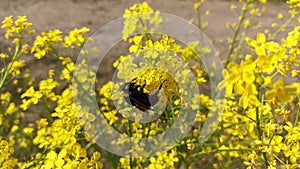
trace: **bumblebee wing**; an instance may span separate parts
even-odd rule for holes
[[[150,104],[148,99],[144,100],[132,98],[129,99],[133,102],[135,103],[131,105],[134,105],[135,106],[142,111],[145,111],[151,109],[151,104]]]

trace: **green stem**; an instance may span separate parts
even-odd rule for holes
[[[51,124],[53,121],[53,119],[51,115],[51,111],[47,103],[45,98],[43,97],[41,100],[42,105],[43,105],[46,110],[47,114],[46,112],[46,115],[50,121]]]
[[[291,15],[291,16],[284,24],[280,26],[281,27],[277,29],[271,36],[269,40],[274,40],[275,37],[280,33],[282,29],[288,26],[296,17],[296,15]]]
[[[22,38],[22,34],[21,32],[18,38],[19,42],[17,45],[16,45],[14,54],[12,60],[10,65],[9,63],[9,67],[5,70],[3,77],[1,78],[0,87],[0,92],[3,89],[5,82],[9,74],[10,70],[11,70],[14,63],[19,57],[21,54],[21,48],[22,44],[21,42]]]
[[[197,21],[197,26],[200,31],[200,47],[205,47],[204,43],[203,34],[204,31],[202,26],[202,22],[200,10],[200,6],[198,9],[195,9],[196,13]],[[203,69],[204,69],[203,65],[204,66],[202,62],[200,62],[200,68]],[[200,1],[201,0],[196,0],[196,3],[199,3]]]
[[[300,82],[300,76],[298,75],[296,77]],[[299,99],[298,98],[298,100],[299,100]]]
[[[202,32],[202,24],[201,17],[200,8],[196,9],[195,8],[197,20],[197,26]],[[199,3],[199,0],[196,0],[196,3]]]
[[[294,123],[294,127],[296,127],[298,123],[299,120],[300,108],[299,98],[297,96],[298,104],[298,110],[296,114],[296,117]]]
[[[129,119],[128,123],[129,125],[128,135],[130,138],[130,140],[132,139],[132,123]],[[130,168],[133,169],[134,168],[133,165],[133,159],[131,155],[130,158]],[[131,140],[130,143],[130,148],[132,148],[132,142]]]
[[[148,138],[151,130],[151,122],[147,124],[147,127],[148,131],[146,135],[146,138]]]
[[[237,38],[242,27],[243,22],[246,17],[247,12],[248,10],[247,11],[248,7],[247,9],[243,10],[242,14],[241,14],[239,23],[237,28],[234,34],[233,40],[231,44],[229,52],[226,59],[225,66],[223,67],[227,67],[228,63],[229,65],[230,59],[230,58],[233,52],[234,52],[236,41],[237,43]],[[251,1],[247,1],[246,7],[247,6],[249,6],[250,2]]]
[[[87,96],[90,101],[94,100],[93,99],[93,96],[89,93],[88,92],[88,91],[84,89],[82,85],[80,85],[79,81],[76,76],[72,76],[73,80],[77,83],[79,88],[80,88],[80,90],[84,92],[85,96]],[[60,55],[59,54],[52,44],[50,45],[49,46],[54,53],[55,57],[59,60]],[[73,72],[65,65],[63,65],[66,70],[71,74],[73,74]],[[111,125],[114,129],[120,133],[122,132],[118,129],[118,128],[113,125]],[[96,107],[95,107],[96,109],[98,108]]]
[[[238,151],[241,152],[248,151],[252,151],[256,149],[213,149],[213,150],[206,152],[199,152],[190,156],[191,158],[192,159],[197,158],[199,156],[213,153],[222,152]]]
[[[258,139],[261,141],[263,141],[262,136],[262,131],[260,123],[260,119],[258,107],[256,107],[256,125],[258,133]],[[269,165],[267,157],[267,154],[264,152],[262,152],[263,157],[266,167],[270,166]]]
[[[50,47],[54,53],[56,58],[56,59],[61,60],[59,59],[60,55],[59,54],[52,44],[51,43]],[[84,92],[89,99],[92,100],[93,100],[93,97],[80,85],[78,85],[83,92],[84,90]],[[72,75],[74,73],[65,65],[63,65],[66,70]],[[76,76],[72,76],[77,84],[80,84],[79,81]]]
[[[242,51],[241,50],[241,48],[245,41],[247,33],[248,33],[248,28],[249,30],[248,26],[246,29],[245,27],[245,31],[241,34],[241,37],[238,45],[236,49],[237,49],[238,52]],[[237,61],[239,55],[238,54],[237,52],[234,56],[233,60],[234,62]]]
[[[227,129],[228,129],[237,125],[244,124],[246,123],[244,122],[237,122],[239,123],[234,123],[229,125],[229,126],[224,127],[220,128],[222,129],[216,130],[206,139],[206,142],[213,138],[213,136],[214,136],[219,133],[226,130]]]

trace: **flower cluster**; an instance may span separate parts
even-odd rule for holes
[[[16,167],[18,163],[18,159],[12,157],[13,152],[14,154],[14,149],[13,147],[15,143],[15,140],[12,138],[11,138],[8,140],[6,140],[1,137],[0,140],[0,167],[3,168],[12,168]]]
[[[266,0],[255,1],[254,0],[240,1],[241,11],[233,4],[230,9],[240,12],[239,23],[228,23],[227,27],[233,31],[233,38],[227,40],[229,47],[226,52],[219,52],[220,56],[225,56],[223,75],[224,79],[216,86],[209,87],[207,82],[212,82],[214,73],[221,72],[209,72],[201,61],[201,57],[209,55],[211,51],[201,40],[189,42],[186,46],[166,34],[157,34],[164,26],[159,11],[154,11],[146,2],[138,3],[124,10],[123,40],[128,44],[129,55],[122,55],[111,65],[116,71],[114,79],[96,89],[92,87],[97,76],[88,65],[91,52],[85,48],[81,52],[86,58],[76,65],[71,56],[66,58],[64,50],[77,50],[93,39],[86,37],[89,28],[74,29],[65,36],[61,30],[50,30],[37,35],[32,45],[23,43],[24,37],[35,33],[25,16],[20,16],[14,21],[12,16],[5,18],[1,28],[6,29],[5,38],[10,39],[14,47],[0,54],[0,168],[127,168],[167,169],[186,168],[202,165],[208,168],[245,168],[249,169],[260,168],[299,168],[300,154],[300,85],[299,81],[300,77],[300,30],[299,21],[295,21],[300,9],[299,1],[291,0],[287,2],[290,8],[290,18],[281,26],[276,23],[271,24],[272,29],[257,33],[256,38],[248,35],[249,29],[257,30],[262,24],[254,25],[253,18],[261,16],[265,10]],[[146,138],[157,147],[150,147],[150,157],[121,157],[102,150],[96,143],[100,140],[105,140],[97,129],[100,125],[100,129],[110,134],[114,130],[121,134],[109,143],[116,147],[129,144],[133,149],[125,153],[132,155],[149,153],[149,146],[138,141]],[[20,55],[31,55],[38,59],[45,57],[53,57],[63,69],[48,69],[48,77],[37,82],[31,77],[30,72],[26,67],[26,62],[20,59]],[[139,92],[149,96],[161,86],[158,95],[158,102],[144,113],[125,101],[124,84],[135,83]],[[164,137],[164,132],[171,129],[175,131],[172,137],[177,143],[156,154],[151,151],[166,146],[168,140],[155,141],[157,135]],[[201,21],[202,8],[206,0],[197,0],[194,4],[199,29],[204,31],[208,24]],[[209,96],[209,91],[224,91],[224,99],[216,99],[215,95]],[[279,33],[285,34],[281,41],[275,40]],[[144,122],[145,117],[157,117],[149,122]],[[107,123],[111,129],[101,128],[102,123]],[[184,137],[177,137],[178,133],[185,133]],[[283,15],[279,14],[277,18],[283,21]],[[100,115],[105,121],[98,121]],[[204,92],[196,90],[204,87]],[[288,28],[292,22],[298,22]],[[218,67],[213,62],[211,67]],[[78,105],[79,101],[86,104]]]
[[[136,34],[145,34],[154,32],[159,26],[162,21],[162,19],[159,14],[160,14],[159,11],[153,12],[153,9],[145,2],[142,3],[133,5],[133,6],[128,9],[126,9],[123,15],[125,19],[123,31],[123,40],[127,40],[131,35]]]
[[[30,75],[28,71],[21,68],[25,66],[25,61],[18,59],[21,54],[29,54],[29,45],[22,45],[23,36],[25,36],[25,30],[30,34],[35,32],[30,28],[32,24],[26,21],[26,16],[20,16],[14,23],[11,16],[6,18],[3,22],[2,28],[8,29],[5,38],[16,37],[13,41],[16,47],[14,52],[10,50],[9,54],[0,54],[4,67],[1,71],[0,88],[0,122],[1,136],[0,154],[1,154],[0,164],[1,168],[87,168],[102,168],[103,164],[100,160],[101,155],[99,151],[94,151],[89,154],[80,140],[86,138],[85,144],[89,143],[90,139],[82,133],[82,127],[74,107],[72,93],[72,88],[69,84],[62,92],[58,94],[56,89],[63,82],[55,80],[55,70],[49,70],[49,78],[39,81],[38,87],[33,86],[33,79],[28,78]],[[35,57],[39,59],[46,56],[50,51],[54,53],[54,55],[62,64],[65,67],[61,74],[61,80],[67,80],[68,84],[71,80],[74,63],[70,58],[64,57],[59,54],[56,48],[59,44],[67,48],[73,48],[76,46],[82,46],[89,39],[84,36],[89,30],[86,28],[72,30],[69,36],[65,36],[65,42],[64,43],[61,30],[51,30],[47,32],[43,32],[35,38],[31,52]],[[23,86],[19,86],[18,90],[23,103],[17,104],[7,85],[20,85],[22,78],[26,78],[23,83],[27,89],[23,91]],[[35,123],[29,122],[27,118],[33,113],[40,118],[28,118],[35,121]],[[39,107],[37,111],[32,105]],[[12,59],[6,64],[8,58]],[[18,159],[13,157],[18,155]],[[3,138],[4,134],[8,137]]]
[[[12,40],[15,44],[18,44],[20,39],[18,38],[22,37],[24,30],[27,30],[28,33],[31,34],[35,33],[35,30],[31,28],[32,24],[33,23],[27,22],[27,17],[25,16],[18,16],[18,18],[14,23],[12,16],[9,16],[4,19],[2,23],[3,23],[1,27],[2,28],[6,29],[6,31],[5,38],[9,38],[16,37],[16,38]]]
[[[75,29],[71,31],[70,31],[69,35],[68,35],[64,37],[62,35],[62,31],[58,30],[59,29],[51,30],[48,32],[42,32],[41,35],[38,35],[35,40],[33,44],[33,46],[31,50],[31,54],[32,52],[36,58],[40,59],[46,55],[49,51],[51,51],[55,52],[55,47],[54,49],[56,43],[60,43],[66,48],[74,48],[74,44],[76,46],[82,47],[85,42],[89,41],[89,39],[85,37],[85,35],[89,30],[90,29],[83,27],[85,28],[79,29]]]
[[[231,125],[233,121],[237,123],[244,123],[241,125],[236,125],[234,129],[228,129],[227,132],[234,137],[237,137],[236,143],[232,142],[227,146],[232,147],[239,147],[246,149],[252,146],[242,143],[241,140],[252,140],[259,149],[257,151],[253,146],[251,155],[243,157],[244,152],[239,155],[242,159],[248,160],[245,164],[250,168],[254,168],[259,165],[261,159],[270,168],[275,168],[277,159],[286,168],[298,166],[299,156],[293,151],[298,151],[298,137],[300,133],[298,132],[299,124],[298,120],[299,108],[299,81],[287,86],[287,82],[296,77],[296,73],[290,73],[297,71],[296,67],[299,67],[300,61],[297,57],[299,54],[299,27],[297,26],[291,31],[287,37],[283,39],[281,44],[274,41],[267,41],[266,37],[263,33],[259,33],[256,39],[245,38],[253,53],[250,52],[240,64],[231,61],[223,72],[225,80],[220,85],[220,87],[226,87],[226,96],[228,100],[239,101],[234,110],[232,105],[228,108],[226,108],[222,119],[224,127]],[[296,106],[296,118],[292,126],[291,119],[293,113],[289,110],[289,106]],[[287,136],[291,134],[295,137],[291,140]],[[285,160],[280,160],[280,154],[283,154]],[[227,155],[226,152],[221,155]],[[250,133],[245,132],[247,129]]]

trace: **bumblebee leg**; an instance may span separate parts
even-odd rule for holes
[[[167,81],[168,80],[164,80],[160,85],[158,89],[159,90],[161,90],[163,83]]]
[[[146,84],[142,84],[144,85],[140,86],[140,90],[142,91],[139,91],[143,93],[144,91],[144,87],[145,89]]]

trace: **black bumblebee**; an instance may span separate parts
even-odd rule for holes
[[[161,83],[159,87],[155,90],[153,94],[144,93],[144,89],[146,85],[147,84],[141,85],[137,85],[136,82],[133,82],[137,79],[136,78],[131,81],[132,82],[125,83],[124,87],[123,88],[124,94],[125,92],[124,98],[127,103],[132,105],[133,106],[134,106],[140,110],[143,111],[151,110],[151,107],[155,105],[158,101],[159,99],[158,95],[161,89],[163,84],[165,81]]]

